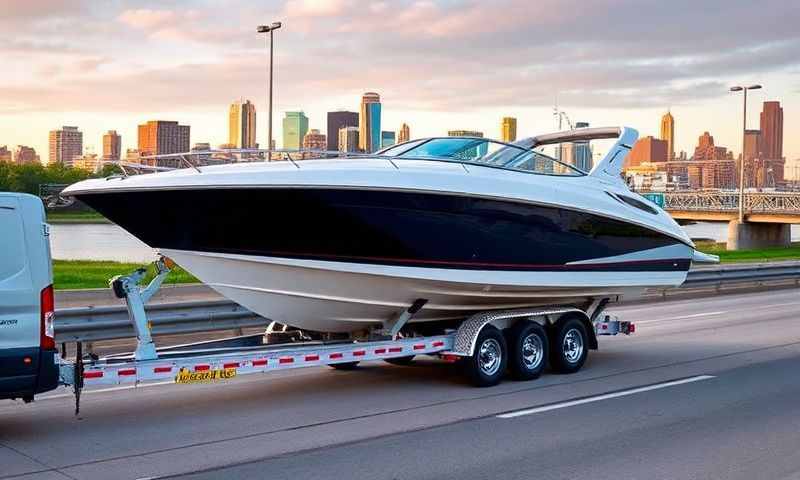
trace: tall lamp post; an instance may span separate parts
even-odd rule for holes
[[[746,135],[747,119],[747,91],[749,90],[762,89],[761,85],[756,84],[747,87],[739,86],[734,86],[730,88],[731,92],[743,91],[743,131],[742,152],[740,164],[740,169],[739,173],[740,177],[739,188],[739,223],[744,222],[744,175]]]
[[[271,161],[272,151],[272,131],[273,109],[273,49],[274,41],[273,32],[281,27],[281,22],[274,22],[269,25],[261,25],[257,27],[257,33],[269,33],[269,76],[268,99],[268,134],[267,157],[267,161]]]

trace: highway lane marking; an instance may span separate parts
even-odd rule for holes
[[[508,419],[570,407],[600,401],[627,396],[660,389],[717,378],[712,375],[701,375],[678,380],[672,381],[605,394],[568,401],[527,409],[496,415],[497,418]]]
[[[669,321],[672,320],[678,320],[698,318],[706,316],[713,316],[731,313],[731,311],[715,311],[711,312],[706,312],[681,316],[671,317],[667,317],[649,320],[635,321],[636,325]],[[787,302],[783,303],[778,303],[760,306],[753,306],[749,308],[745,307],[739,310],[755,310],[753,309],[761,310],[765,309],[789,306],[800,305],[800,302]]]

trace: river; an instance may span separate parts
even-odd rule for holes
[[[51,228],[51,246],[53,259],[62,259],[109,260],[129,262],[145,263],[154,259],[155,255],[153,250],[121,228],[113,224],[53,224]],[[710,238],[720,242],[726,241],[727,235],[727,223],[711,223],[702,222],[683,227],[692,238]],[[800,225],[793,225],[791,231],[792,241],[800,241]]]

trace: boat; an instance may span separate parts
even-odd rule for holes
[[[153,173],[85,180],[70,186],[61,194],[77,198],[175,262],[226,297],[267,318],[286,325],[319,332],[351,332],[367,330],[390,321],[414,304],[419,307],[410,322],[429,322],[461,319],[480,311],[556,305],[586,305],[599,298],[633,298],[650,288],[674,287],[683,283],[692,262],[714,260],[696,251],[690,238],[663,209],[629,190],[620,175],[623,162],[639,134],[630,127],[582,128],[542,135],[511,143],[475,137],[435,137],[411,140],[368,155],[344,155],[337,159],[242,162],[201,167],[181,155],[189,167]],[[567,142],[586,142],[598,139],[616,139],[605,157],[587,173],[542,153],[540,147]]]

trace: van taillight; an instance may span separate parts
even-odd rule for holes
[[[54,318],[54,295],[53,286],[49,285],[41,291],[41,300],[40,304],[41,312],[41,325],[40,348],[50,350],[55,349]]]

